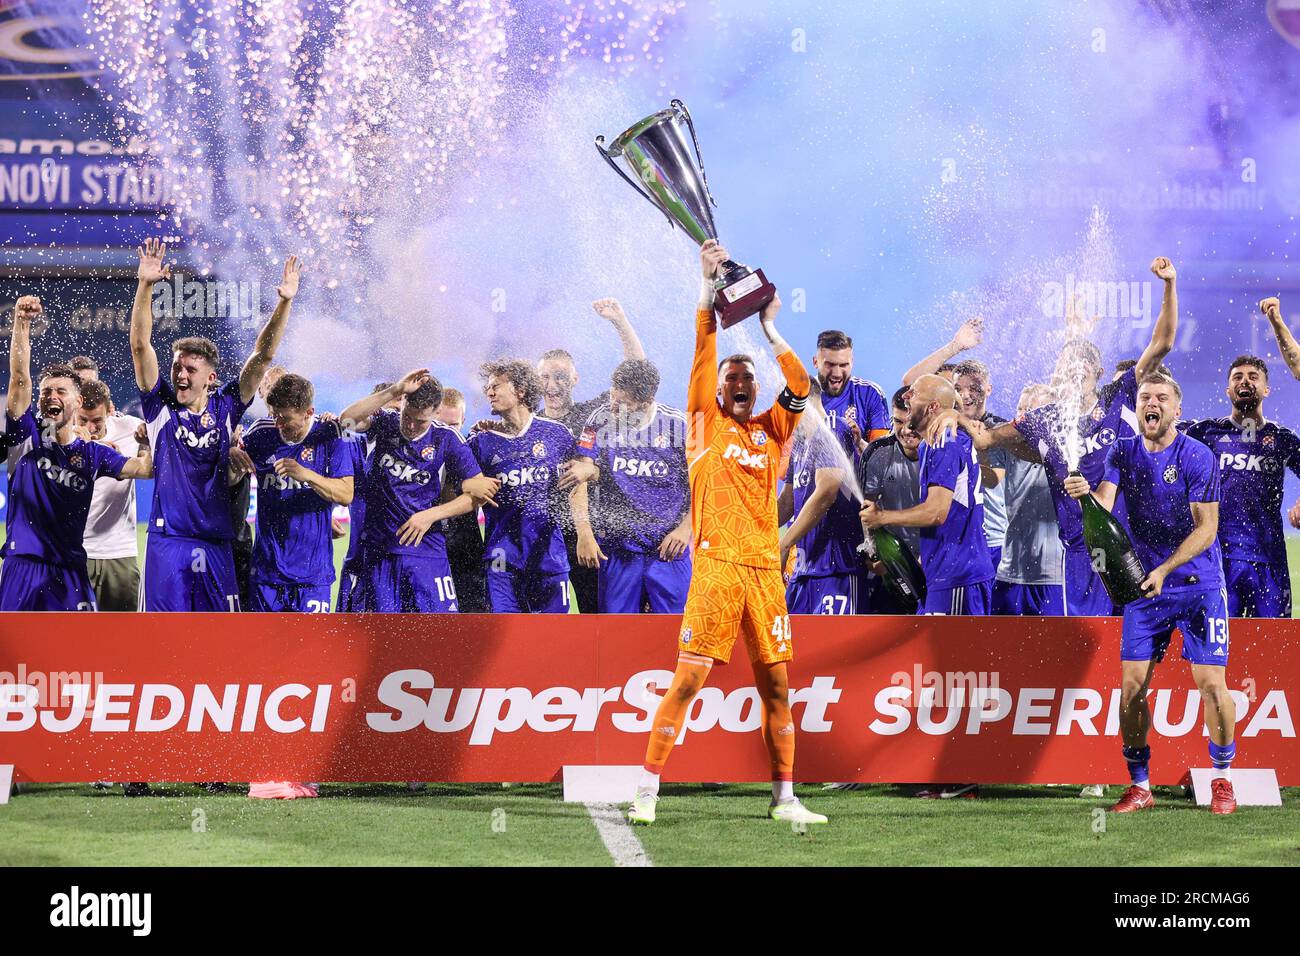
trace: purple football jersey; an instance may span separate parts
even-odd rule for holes
[[[921,502],[927,501],[932,485],[946,488],[954,493],[947,517],[942,524],[921,529],[919,559],[925,574],[928,591],[933,592],[991,580],[995,575],[984,530],[983,494],[980,467],[971,439],[964,431],[959,431],[956,436],[938,447],[923,441],[919,446],[919,481]]]
[[[438,506],[442,488],[442,470],[445,464],[455,476],[463,481],[482,473],[464,440],[455,429],[435,420],[424,434],[414,440],[407,440],[401,433],[399,413],[379,410],[372,418],[366,435],[374,445],[366,472],[366,491],[364,543],[368,553],[446,556],[446,544],[440,525],[431,526],[418,546],[401,545],[397,531],[414,513]]]
[[[567,494],[556,489],[560,466],[574,457],[576,449],[574,437],[562,423],[534,416],[524,434],[508,436],[492,431],[482,431],[470,438],[470,447],[484,473],[501,481],[501,488],[496,498],[499,506],[484,508],[486,531],[484,562],[492,570],[500,567],[548,574],[566,573],[569,568],[560,522],[567,509]]]
[[[865,441],[872,431],[889,430],[892,424],[889,403],[881,387],[877,383],[851,376],[838,396],[831,396],[824,391],[820,400],[833,428],[838,423],[846,426],[856,423]]]
[[[1213,454],[1204,444],[1180,433],[1169,447],[1159,452],[1148,451],[1143,440],[1136,437],[1119,439],[1110,450],[1102,480],[1115,484],[1125,495],[1128,505],[1128,526],[1143,567],[1149,571],[1169,558],[1194,528],[1190,503],[1218,502],[1220,497],[1219,470]],[[1224,586],[1221,549],[1217,537],[1209,548],[1175,570],[1165,580],[1163,592]]]
[[[287,475],[275,474],[275,461],[293,457],[304,467],[331,479],[353,475],[349,443],[317,428],[298,443],[285,442],[272,419],[254,421],[244,435],[244,448],[256,468],[257,490],[257,526],[250,580],[270,584],[329,585],[334,577],[331,519],[334,507],[308,485]]]
[[[161,374],[152,390],[141,390],[142,416],[146,423],[154,464],[154,485],[148,532],[214,541],[233,540],[227,470],[232,434],[249,405],[240,399],[238,380],[210,394],[206,406],[197,414],[178,404],[170,384]]]
[[[841,488],[826,514],[797,544],[796,577],[816,577],[854,572],[862,568],[863,560],[856,550],[864,539],[857,502]],[[817,438],[811,441],[803,434],[796,432],[786,479],[792,483],[793,508],[796,516],[801,512],[815,489],[816,470],[835,466],[834,460],[818,449]],[[843,419],[831,423],[831,430],[851,463],[854,453],[852,435]]]
[[[620,426],[607,405],[594,411],[582,431],[576,451],[595,460],[602,470],[592,517],[593,529],[603,548],[642,553],[657,552],[664,537],[678,525],[689,508],[689,488],[685,451],[687,425],[683,411],[656,403],[650,423],[634,431]]]
[[[9,449],[9,492],[4,557],[23,556],[66,567],[85,567],[86,557],[83,539],[96,479],[102,476],[117,478],[128,459],[107,444],[76,439],[64,446],[56,443],[52,422],[47,430],[30,409],[17,419],[4,415],[4,443]]]

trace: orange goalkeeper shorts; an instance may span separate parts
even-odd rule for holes
[[[714,559],[697,554],[679,636],[679,649],[727,663],[738,635],[743,633],[751,661],[773,664],[793,660],[791,631],[785,596],[785,586],[780,570],[757,568]]]

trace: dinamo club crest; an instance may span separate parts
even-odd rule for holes
[[[669,445],[669,436],[661,434],[654,437],[652,444],[654,448],[661,449],[666,449]]]
[[[546,454],[546,448],[543,442],[537,440],[532,447],[532,454],[537,458],[543,458]]]
[[[434,457],[435,449],[431,446],[426,446],[421,451],[421,457],[426,460],[430,460]]]
[[[1178,477],[1177,469],[1175,465],[1171,464],[1164,470],[1163,477],[1164,481],[1169,484],[1175,483]]]
[[[309,462],[313,460],[314,456],[314,449],[310,447],[304,447],[300,452],[299,457],[298,455],[300,461]]]
[[[1099,403],[1091,413],[1092,420],[1100,422],[1103,418],[1105,413],[1104,409]]]
[[[763,430],[759,429],[751,433],[751,436],[756,445],[763,446],[767,440],[767,436]]]
[[[1261,444],[1263,448],[1272,449],[1275,447],[1275,436],[1272,434],[1266,434],[1261,436]]]
[[[211,428],[216,422],[209,411],[205,410],[200,417],[200,424],[202,428]]]
[[[687,644],[692,640],[692,629],[689,627],[683,627],[680,634],[680,643]]]
[[[69,459],[70,467],[80,469],[83,465],[83,459],[81,455],[77,454],[72,454]]]

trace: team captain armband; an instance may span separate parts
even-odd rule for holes
[[[801,414],[806,410],[808,395],[796,396],[787,385],[777,397],[777,403],[782,407],[788,411],[795,414]]]

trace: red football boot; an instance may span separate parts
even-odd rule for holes
[[[1109,808],[1109,812],[1118,813],[1129,813],[1152,808],[1155,804],[1154,798],[1150,790],[1134,784],[1128,787],[1118,802]]]
[[[1216,778],[1211,780],[1211,792],[1210,811],[1215,814],[1230,814],[1236,812],[1237,806],[1231,781],[1224,778]]]

